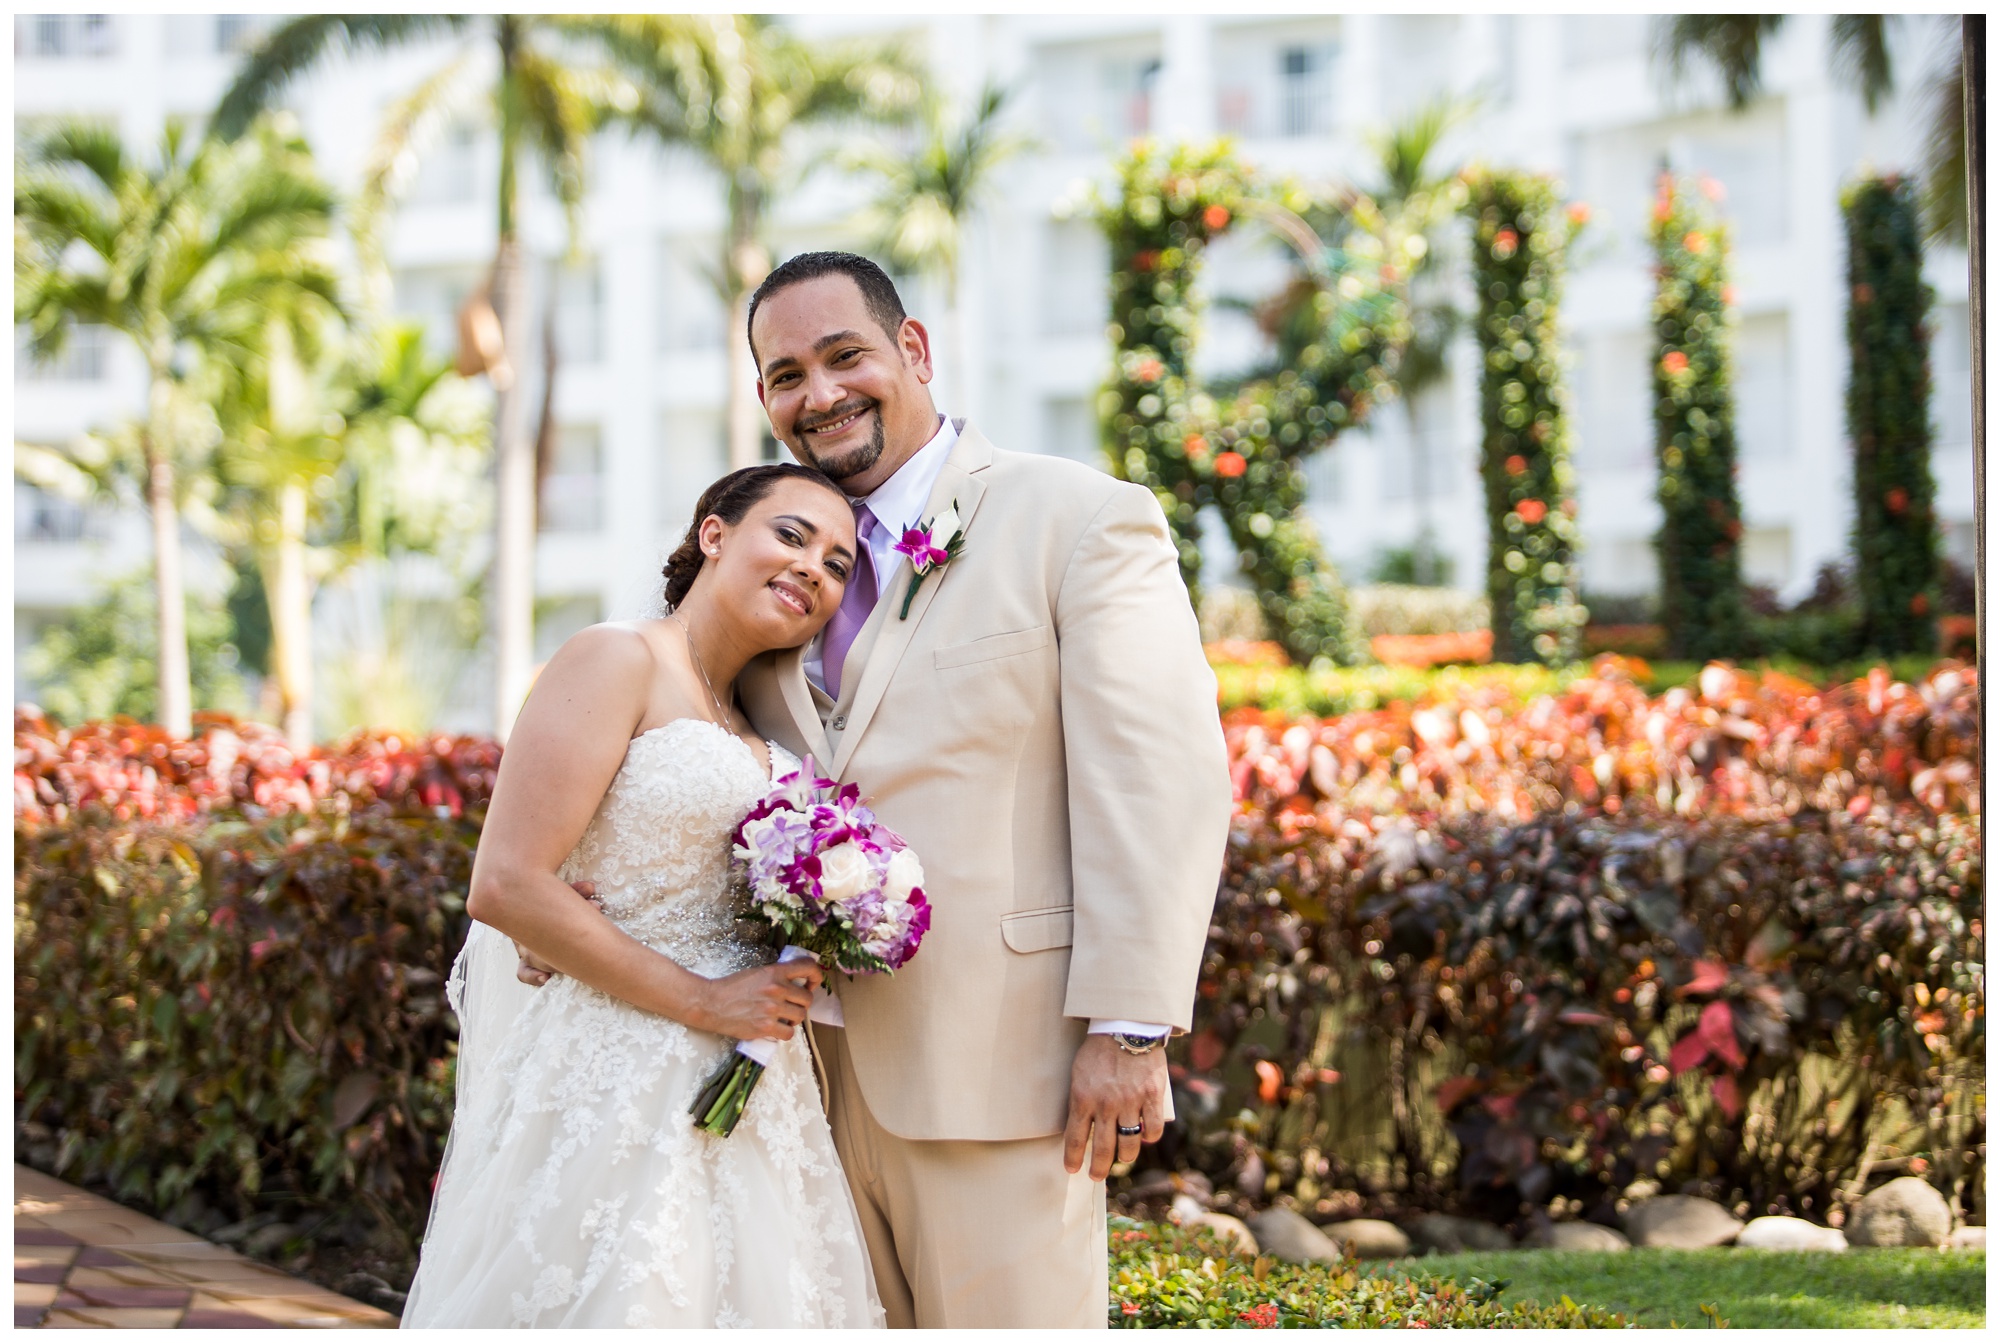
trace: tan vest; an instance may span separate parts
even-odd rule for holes
[[[961,555],[924,578],[905,619],[899,617],[911,574],[906,561],[885,577],[876,608],[851,649],[837,704],[808,685],[798,648],[759,656],[739,676],[741,697],[756,728],[860,791],[922,859],[933,923],[919,954],[897,974],[834,979],[847,1024],[847,1045],[869,1109],[887,1131],[906,1138],[1008,1140],[1059,1133],[1065,1122],[1071,1062],[1091,1017],[1188,1025],[1232,807],[1215,691],[1161,509],[1150,492],[1064,459],[1002,452],[965,424],[924,512],[927,520],[956,502],[965,530]]]

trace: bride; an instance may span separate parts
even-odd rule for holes
[[[477,921],[452,979],[462,1025],[455,1116],[404,1326],[875,1326],[883,1320],[857,1218],[820,1105],[807,1043],[797,1035],[821,976],[811,961],[778,966],[734,929],[738,904],[728,865],[731,831],[774,780],[799,762],[757,737],[733,701],[733,678],[753,654],[806,642],[838,608],[856,554],[854,519],[839,488],[818,472],[784,463],[734,471],[704,493],[688,536],[666,566],[666,618],[598,625],[569,640],[544,669],[509,741],[475,862],[467,908]],[[725,1139],[698,1133],[687,1110],[694,1095],[739,1039],[784,1040],[737,1130]],[[516,984],[512,940],[562,973],[539,992]],[[605,918],[570,888],[570,881],[594,881]]]

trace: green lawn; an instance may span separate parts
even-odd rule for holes
[[[1702,1303],[1717,1305],[1721,1318],[1735,1328],[1984,1328],[1987,1263],[1983,1252],[1942,1253],[1931,1250],[1854,1250],[1839,1254],[1783,1253],[1722,1248],[1702,1251],[1639,1250],[1623,1253],[1524,1251],[1437,1256],[1369,1267],[1371,1272],[1422,1272],[1454,1279],[1508,1280],[1502,1301],[1556,1301],[1565,1293],[1576,1302],[1620,1312],[1642,1327],[1705,1326]]]

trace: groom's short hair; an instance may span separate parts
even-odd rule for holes
[[[894,284],[884,270],[872,260],[856,254],[836,251],[816,251],[793,256],[772,270],[752,294],[746,319],[746,337],[755,358],[755,348],[751,333],[758,308],[767,298],[793,285],[835,274],[847,276],[856,283],[871,314],[889,337],[895,340],[907,315]]]

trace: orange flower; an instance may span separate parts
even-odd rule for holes
[[[1254,1067],[1259,1080],[1258,1093],[1260,1100],[1268,1104],[1277,1102],[1283,1077],[1282,1072],[1274,1062],[1260,1059],[1256,1061]]]
[[[1496,232],[1492,246],[1493,255],[1500,259],[1506,259],[1512,256],[1518,248],[1519,236],[1512,228],[1502,228]]]
[[[1125,1301],[1120,1304],[1121,1312],[1127,1316],[1135,1316],[1141,1313],[1141,1307],[1136,1303],[1129,1301]]]
[[[1721,291],[1721,297],[1724,304],[1730,306],[1735,306],[1738,301],[1738,292],[1734,285],[1724,285]]]
[[[1922,593],[1916,593],[1911,599],[1909,606],[1912,614],[1919,617],[1925,616],[1928,612],[1929,605],[1927,596]]]
[[[1852,296],[1853,302],[1857,304],[1866,304],[1871,302],[1873,297],[1872,287],[1863,283],[1853,286]]]
[[[1690,231],[1684,235],[1682,242],[1686,250],[1697,255],[1705,254],[1708,247],[1708,240],[1706,236],[1697,231]]]
[[[1134,367],[1134,375],[1140,382],[1149,383],[1155,382],[1164,374],[1164,366],[1159,360],[1149,357],[1139,360]]]
[[[1215,474],[1228,478],[1242,477],[1247,468],[1247,460],[1235,451],[1224,451],[1216,456],[1214,463]]]
[[[1580,201],[1571,203],[1567,210],[1567,217],[1573,225],[1580,227],[1588,223],[1592,215],[1591,207],[1586,203]]]
[[[1133,269],[1143,272],[1152,271],[1158,264],[1160,253],[1156,250],[1144,250],[1135,254],[1133,258]]]
[[[1184,454],[1192,458],[1205,453],[1206,443],[1205,439],[1200,433],[1189,433],[1182,443]]]
[[[1689,365],[1687,357],[1682,351],[1674,350],[1667,353],[1661,360],[1662,368],[1670,375],[1678,375],[1686,371]]]
[[[1884,499],[1885,505],[1892,514],[1901,515],[1906,509],[1908,505],[1908,491],[1899,486],[1891,489],[1887,492]]]
[[[1219,204],[1214,204],[1205,209],[1202,216],[1204,224],[1211,230],[1222,230],[1229,222],[1231,217],[1230,212],[1227,208]]]
[[[1548,511],[1547,504],[1539,499],[1530,498],[1521,501],[1516,507],[1515,511],[1526,524],[1533,525],[1539,524],[1546,518]]]
[[[1528,467],[1525,458],[1518,454],[1508,456],[1505,462],[1505,469],[1511,475],[1518,476],[1526,473]]]
[[[1699,188],[1704,196],[1713,202],[1719,202],[1725,197],[1726,193],[1721,183],[1713,177],[1708,175],[1703,175],[1699,180]]]

